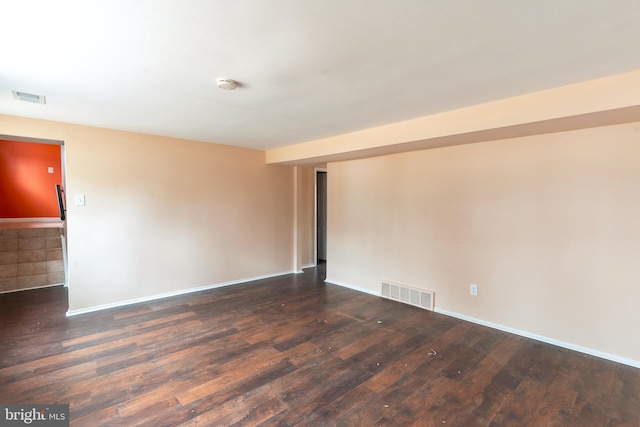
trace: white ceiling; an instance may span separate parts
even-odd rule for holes
[[[0,0],[0,113],[39,118],[263,149],[289,145],[569,84],[640,69],[640,0],[191,0]],[[11,90],[46,95],[46,106],[13,100]],[[234,91],[219,90],[214,83],[218,77],[234,78],[244,86]]]

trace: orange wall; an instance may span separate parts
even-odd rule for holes
[[[61,149],[58,145],[20,142],[0,140],[0,218],[21,218],[58,217],[59,213],[54,185],[62,183],[61,174]],[[48,167],[54,167],[54,173],[48,173]]]

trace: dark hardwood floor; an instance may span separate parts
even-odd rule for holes
[[[70,403],[71,426],[228,426],[232,425],[459,426],[640,426],[640,370],[324,283],[322,269],[308,269],[304,274],[286,276],[67,318],[66,288],[60,287],[0,295],[0,403]]]

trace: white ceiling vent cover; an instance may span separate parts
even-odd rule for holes
[[[433,291],[417,289],[387,281],[382,281],[381,295],[382,297],[412,305],[432,311],[434,310],[434,297],[435,295]]]
[[[12,90],[12,94],[14,98],[14,99],[33,103],[46,104],[46,100],[44,95],[39,95],[23,92]]]

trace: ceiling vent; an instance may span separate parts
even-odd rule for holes
[[[33,103],[46,104],[46,100],[44,95],[39,95],[23,92],[12,90],[12,92],[14,99]]]

